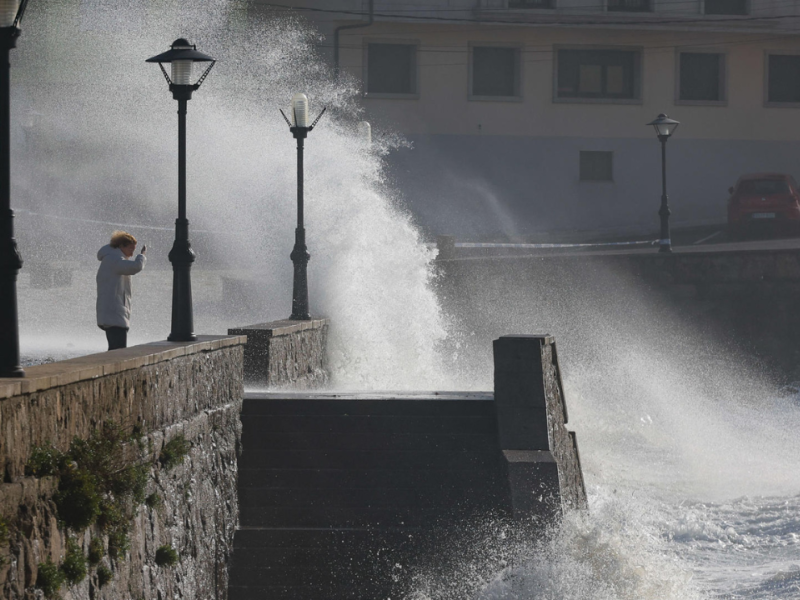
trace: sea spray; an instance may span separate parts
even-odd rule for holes
[[[60,259],[74,262],[67,268],[90,271],[96,267],[90,259],[118,223],[149,245],[150,267],[134,281],[132,344],[164,338],[169,330],[170,285],[166,260],[177,203],[177,107],[158,68],[143,60],[166,49],[175,38],[183,36],[219,61],[188,105],[188,215],[192,242],[198,257],[193,268],[196,332],[223,334],[227,328],[288,317],[291,308],[292,266],[289,258],[295,229],[296,165],[295,143],[279,112],[297,91],[309,94],[312,116],[329,109],[306,141],[305,202],[311,313],[331,318],[330,354],[333,385],[353,389],[441,387],[438,347],[445,334],[441,309],[431,285],[433,252],[426,247],[397,193],[387,187],[384,170],[385,153],[404,141],[378,124],[370,146],[356,128],[363,115],[356,83],[343,77],[337,82],[314,48],[320,37],[292,11],[253,12],[247,3],[221,1],[148,3],[63,0],[31,7],[14,62],[14,123],[36,115],[29,129],[15,136],[15,173],[20,174],[14,204],[25,212],[18,221],[21,252],[30,267]],[[44,339],[55,345],[98,338],[97,350],[102,349],[102,333],[93,325],[93,285],[89,276],[76,272],[73,287],[54,298],[32,287],[24,268],[20,281],[22,352],[30,354]],[[252,294],[242,298],[228,297],[217,275],[247,282]],[[103,58],[116,47],[113,70]]]

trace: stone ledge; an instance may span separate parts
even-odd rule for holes
[[[225,336],[201,335],[195,342],[177,342],[161,341],[76,358],[58,362],[27,367],[25,378],[0,379],[0,400],[81,381],[95,379],[100,377],[170,360],[176,357],[211,351],[227,347],[247,344],[247,339],[245,335]]]
[[[289,320],[289,319],[250,325],[242,327],[228,329],[229,335],[246,335],[252,332],[257,332],[267,337],[276,337],[289,335],[296,332],[311,329],[319,329],[330,324],[330,320],[326,318],[303,320]]]
[[[509,335],[504,335],[499,337],[504,338],[524,338],[522,339],[534,338],[543,340],[542,344],[549,345],[554,342],[554,337],[550,334],[511,334]]]

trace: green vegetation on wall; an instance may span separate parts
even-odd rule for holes
[[[108,540],[107,552],[110,559],[119,560],[124,557],[130,546],[130,534],[136,514],[143,504],[154,510],[162,504],[158,493],[145,494],[151,468],[157,464],[143,442],[143,431],[137,427],[127,429],[113,422],[106,422],[86,440],[75,437],[68,452],[62,452],[48,444],[34,449],[26,466],[26,473],[35,477],[53,476],[58,478],[58,488],[53,498],[59,522],[65,529],[79,535],[92,526]],[[92,536],[86,556],[75,538],[68,538],[66,556],[59,567],[49,560],[40,564],[36,587],[42,590],[46,598],[58,598],[58,590],[64,582],[74,585],[84,580],[90,567],[96,569],[97,585],[101,588],[113,579],[113,572],[101,562],[106,552],[101,537]],[[191,447],[183,435],[178,435],[164,446],[156,461],[164,469],[170,469],[182,463]],[[178,554],[170,545],[158,548],[155,559],[158,566],[172,566],[178,562]],[[0,544],[8,535],[8,524],[0,519]]]
[[[157,549],[155,556],[155,561],[158,566],[171,567],[177,564],[179,558],[177,552],[173,549],[171,545],[163,545]]]

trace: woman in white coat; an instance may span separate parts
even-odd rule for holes
[[[139,273],[144,268],[146,247],[142,247],[140,254],[132,260],[137,241],[131,234],[116,230],[112,235],[110,243],[99,250],[97,257],[101,264],[96,275],[97,289],[97,325],[105,331],[110,350],[127,347],[127,335],[130,325],[131,303],[131,289],[130,276]]]

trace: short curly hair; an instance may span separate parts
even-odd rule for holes
[[[111,237],[110,244],[111,248],[118,248],[130,245],[134,245],[138,242],[135,237],[128,233],[123,231],[114,231]]]

